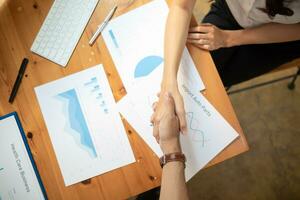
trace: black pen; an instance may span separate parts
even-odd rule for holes
[[[27,58],[24,58],[21,65],[19,70],[18,75],[15,82],[9,99],[9,103],[13,103],[14,99],[16,95],[22,80],[24,73],[25,73],[26,67],[29,61]]]

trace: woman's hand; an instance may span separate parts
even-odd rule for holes
[[[153,134],[160,146],[164,154],[174,153],[177,152],[181,152],[180,142],[179,139],[179,121],[176,115],[175,110],[175,103],[174,99],[169,92],[165,92],[160,94],[160,105],[163,109],[160,110],[160,118],[158,123],[154,118],[154,129]],[[158,104],[154,104],[153,108],[154,112],[154,117],[158,109]]]
[[[211,51],[214,50],[225,47],[229,47],[228,42],[228,36],[229,32],[225,30],[220,29],[217,27],[211,24],[206,23],[195,27],[190,28],[187,40],[187,42],[193,44],[202,49]]]
[[[165,98],[165,94],[167,93],[172,97],[172,101],[174,101],[174,109],[175,113],[179,120],[180,130],[183,133],[187,133],[186,124],[186,119],[184,105],[183,99],[178,89],[178,87],[177,83],[173,82],[173,83],[167,86],[163,84],[162,89],[159,95],[159,101],[153,104],[154,113],[153,114],[151,118],[151,122],[154,124],[153,134],[157,141],[159,142],[160,136],[160,131],[159,126],[162,119],[163,119],[165,114],[170,112],[168,106],[166,106]]]

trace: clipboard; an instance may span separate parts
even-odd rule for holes
[[[17,199],[23,194],[21,198],[25,200],[27,198],[40,197],[36,199],[48,199],[45,188],[42,182],[41,178],[34,160],[23,129],[19,118],[17,112],[13,112],[6,115],[0,117],[0,138],[2,137],[0,144],[0,150],[6,148],[2,153],[6,155],[1,156],[3,160],[0,159],[0,168],[3,172],[0,171],[0,199]],[[21,179],[24,183],[17,183],[17,179],[12,180],[12,174]],[[17,136],[13,133],[13,129],[18,130],[21,136]],[[5,170],[2,165],[9,166],[9,169]],[[10,142],[11,139],[11,144],[6,143],[4,146],[1,142]],[[6,162],[4,157],[11,160],[7,161]],[[11,159],[12,158],[8,156],[12,156],[15,160]],[[14,121],[10,121],[13,117]],[[8,127],[12,127],[12,129],[6,128]],[[1,181],[2,178],[5,181]]]

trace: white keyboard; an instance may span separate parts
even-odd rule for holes
[[[60,65],[64,67],[66,66],[89,20],[99,0],[55,0],[40,30],[35,39],[31,48],[31,51]]]

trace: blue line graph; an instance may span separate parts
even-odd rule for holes
[[[152,71],[156,69],[163,61],[163,58],[159,56],[151,55],[152,56],[148,56],[139,61],[135,68],[134,77],[137,78],[149,75]]]
[[[81,107],[77,94],[74,88],[65,92],[61,93],[57,95],[58,99],[64,103],[64,106],[68,109],[63,109],[65,110],[64,115],[68,122],[66,129],[67,132],[71,134],[74,138],[78,146],[89,153],[89,154],[92,158],[96,158],[97,154],[94,145],[83,113]]]
[[[195,118],[194,113],[195,112],[187,112],[186,114],[187,118],[188,128],[190,129],[189,134],[193,135],[192,136],[192,140],[196,142],[200,142],[202,147],[204,147],[205,142],[207,142],[207,140],[205,138],[204,132],[198,128],[200,125],[200,121]]]

